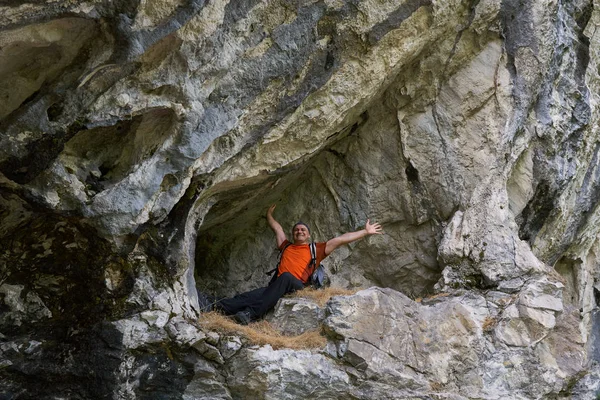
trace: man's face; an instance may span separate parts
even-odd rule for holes
[[[310,236],[308,229],[305,225],[299,224],[294,227],[292,232],[293,234],[294,243],[297,244],[303,244],[309,242]]]

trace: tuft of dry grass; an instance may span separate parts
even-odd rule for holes
[[[298,298],[305,298],[313,301],[319,305],[319,307],[323,307],[331,297],[335,296],[344,295],[353,295],[361,289],[350,290],[337,287],[330,287],[319,289],[315,289],[309,287],[292,293],[289,297]]]
[[[496,318],[490,317],[489,316],[485,318],[482,325],[482,330],[486,332],[487,332],[494,330],[498,322]]]
[[[417,298],[413,300],[418,303],[424,302],[423,301],[423,300],[427,301],[430,300],[434,300],[438,298],[440,298],[450,296],[450,294],[448,293],[442,292],[435,294],[426,296],[425,298],[421,297],[417,297]]]
[[[326,338],[322,336],[319,331],[309,331],[297,336],[286,336],[282,334],[272,326],[269,322],[264,320],[252,323],[246,326],[241,325],[229,318],[217,312],[203,313],[199,322],[204,328],[226,334],[235,334],[246,338],[249,342],[259,345],[264,345],[269,344],[275,349],[287,348],[296,350],[303,349],[320,348],[326,346]]]
[[[430,381],[430,386],[432,391],[435,392],[440,392],[442,391],[444,386],[443,385],[442,383],[435,381]]]

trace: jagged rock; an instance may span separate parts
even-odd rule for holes
[[[291,399],[329,399],[343,397],[351,388],[349,376],[337,367],[335,362],[319,354],[315,354],[308,351],[274,350],[268,345],[255,349],[244,349],[228,362],[232,371],[231,379],[228,383],[233,398],[268,398]]]
[[[209,331],[210,332],[206,332],[206,341],[210,344],[215,346],[218,345],[219,341],[220,341],[221,337],[217,332]]]
[[[386,382],[402,389],[420,390],[431,390],[432,384],[481,389],[482,385],[480,377],[473,373],[480,359],[484,346],[481,326],[487,313],[486,304],[483,298],[466,298],[443,302],[425,307],[390,289],[372,288],[347,297],[335,297],[328,305],[326,327],[339,341],[337,355],[363,373],[366,379]]]
[[[156,326],[158,328],[164,328],[169,321],[169,314],[163,311],[157,310],[152,311],[148,310],[141,313],[140,317],[150,325]]]
[[[220,376],[216,368],[214,368],[207,360],[198,360],[194,366],[194,376],[183,394],[182,398],[185,400],[230,400],[232,398],[227,387]]]
[[[24,285],[9,285],[5,284],[0,286],[0,296],[2,296],[4,305],[8,310],[4,311],[0,317],[0,325],[7,325],[11,324],[19,326],[24,322],[36,322],[42,320],[47,319],[52,317],[52,313],[44,304],[37,294],[31,291],[27,293],[23,293]]]
[[[208,337],[205,333],[199,329],[197,325],[193,324],[181,317],[174,317],[176,318],[171,318],[165,328],[172,340],[181,345],[193,345],[199,342],[203,342]]]
[[[543,339],[556,324],[556,317],[559,312],[563,311],[562,292],[564,285],[559,282],[551,282],[546,278],[535,281],[526,286],[520,293],[518,301],[506,309],[496,331],[498,337],[508,345],[517,346],[529,346]]]
[[[225,359],[229,359],[239,351],[242,347],[242,342],[240,338],[236,336],[224,336],[220,342],[219,350],[222,355]]]
[[[191,346],[200,353],[205,358],[209,360],[214,361],[220,364],[224,364],[225,363],[224,359],[219,350],[214,346],[207,343],[203,341],[199,341]]]
[[[455,298],[443,297],[417,303],[390,289],[372,288],[352,296],[337,297],[328,302],[326,327],[337,340],[337,357],[353,366],[361,378],[391,385],[399,389],[421,392],[440,390],[468,398],[477,397],[498,399],[512,396],[528,398],[536,389],[547,393],[569,384],[563,378],[581,373],[585,364],[581,342],[575,332],[567,333],[563,330],[576,330],[567,323],[561,323],[561,328],[552,331],[536,322],[523,317],[514,304],[510,305],[511,297],[505,297],[506,310],[502,314],[507,323],[500,322],[494,333],[493,326],[497,314],[490,314],[490,303],[482,297],[467,295]],[[534,365],[542,371],[514,386],[515,381],[503,381],[499,378],[509,370],[512,377]],[[511,346],[528,347],[519,354],[508,347],[497,346],[490,333]],[[495,371],[492,375],[481,377],[480,370]],[[557,357],[566,357],[569,361],[559,362]],[[554,342],[558,337],[565,339],[562,343]]]
[[[325,310],[313,302],[309,300],[301,298],[282,298],[277,304],[273,313],[269,320],[273,325],[285,335],[298,335],[308,331],[319,330],[325,318]]]
[[[134,349],[145,346],[148,344],[159,343],[167,339],[168,336],[165,330],[149,324],[147,321],[143,320],[139,317],[135,317],[135,318],[116,321],[112,323],[115,329],[119,331],[122,335],[121,341],[123,346],[128,349]]]

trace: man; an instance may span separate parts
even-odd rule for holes
[[[278,248],[283,251],[276,278],[266,287],[259,288],[236,296],[232,298],[219,300],[216,304],[216,308],[228,315],[233,315],[237,322],[245,325],[264,316],[267,312],[275,306],[278,300],[286,294],[302,289],[309,279],[313,269],[309,267],[311,260],[311,254],[309,246],[311,236],[309,227],[302,222],[296,223],[292,230],[293,243],[289,242],[280,224],[274,219],[273,215],[276,205],[272,205],[268,210],[266,215],[269,226],[275,234]],[[357,240],[369,235],[383,233],[380,224],[371,224],[368,219],[364,230],[350,232],[324,242],[316,243],[316,266],[333,251],[340,246]]]

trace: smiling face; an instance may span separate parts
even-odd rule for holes
[[[294,244],[304,244],[309,243],[310,237],[310,233],[307,226],[303,224],[299,223],[294,226],[292,230],[292,234],[294,242]]]

